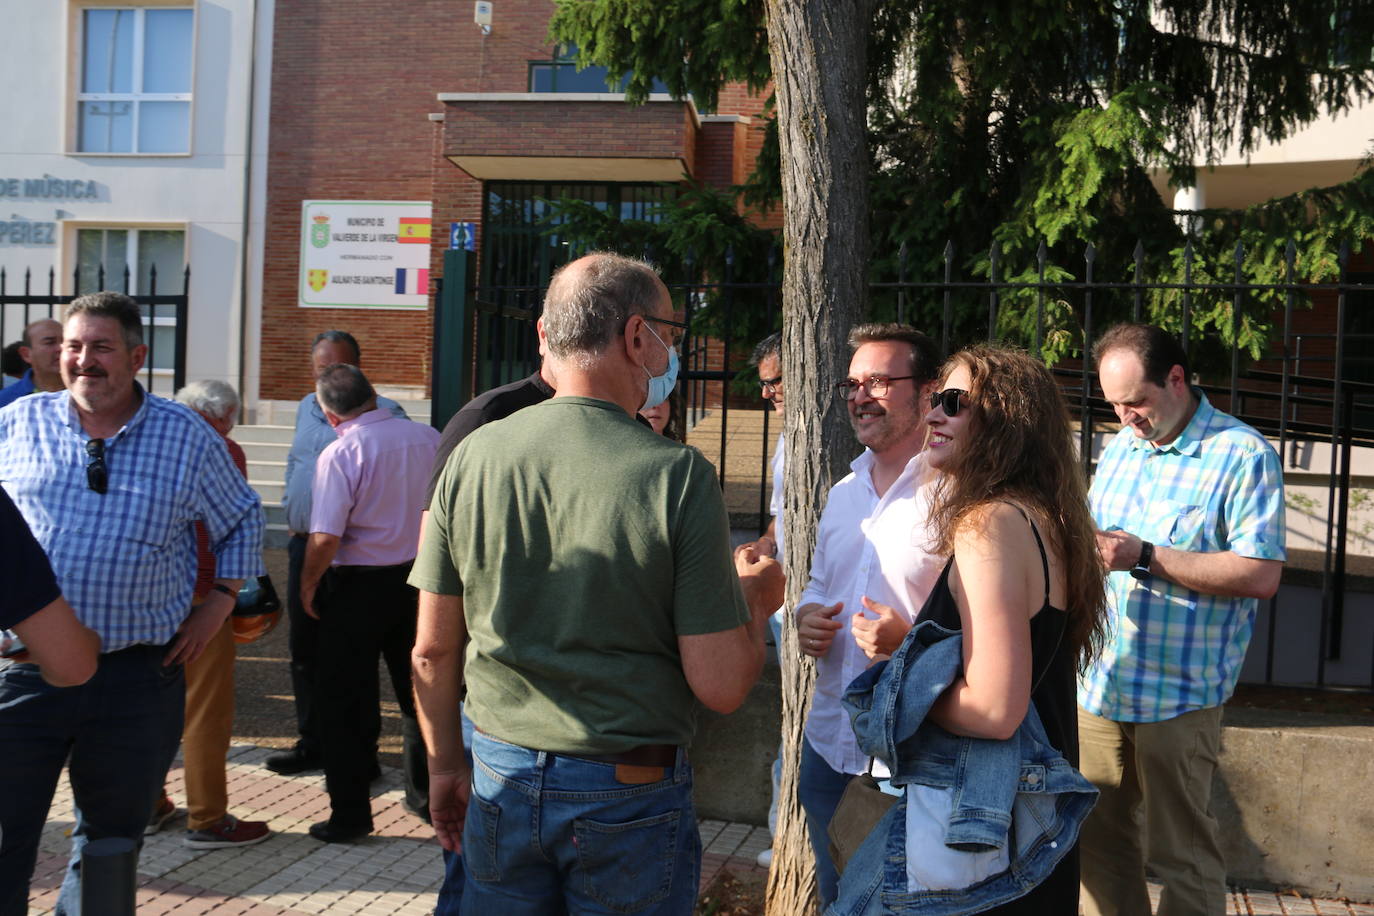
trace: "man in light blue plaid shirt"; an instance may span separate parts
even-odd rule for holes
[[[1090,493],[1100,552],[1107,569],[1111,627],[1102,653],[1082,676],[1079,688],[1080,767],[1102,793],[1082,832],[1082,876],[1085,913],[1150,916],[1144,874],[1146,865],[1163,881],[1159,915],[1225,913],[1225,871],[1209,800],[1220,742],[1221,706],[1233,692],[1251,635],[1258,599],[1271,597],[1278,588],[1285,552],[1283,485],[1279,457],[1259,432],[1211,406],[1204,395],[1191,387],[1186,354],[1176,337],[1147,325],[1120,325],[1107,332],[1095,348],[1101,387],[1123,425],[1102,454]],[[1144,809],[1144,842],[1138,815]]]
[[[262,512],[258,498],[235,467],[221,438],[202,418],[180,404],[146,393],[134,379],[146,356],[139,306],[125,295],[99,293],[75,299],[67,311],[60,367],[67,391],[33,395],[0,411],[0,480],[51,560],[62,590],[81,620],[101,637],[102,651],[96,674],[82,687],[56,688],[44,682],[35,665],[14,664],[0,670],[0,916],[22,915],[43,825],[63,763],[68,763],[76,809],[72,859],[59,899],[58,913],[79,914],[79,858],[87,840],[121,836],[139,843],[180,738],[184,700],[183,664],[197,657],[231,612],[242,580],[261,573]],[[215,554],[217,579],[209,598],[191,610],[197,563],[194,523],[203,521]]]

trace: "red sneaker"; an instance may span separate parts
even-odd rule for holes
[[[218,823],[201,830],[187,830],[182,843],[189,848],[207,849],[246,846],[257,844],[267,839],[272,834],[266,822],[241,821],[232,815],[226,814]]]
[[[167,822],[179,813],[175,804],[164,794],[155,806],[144,831],[144,835],[152,835],[157,833],[165,826]]]

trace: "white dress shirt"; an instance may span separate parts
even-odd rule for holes
[[[812,747],[836,772],[855,774],[867,771],[869,759],[861,753],[840,699],[848,684],[868,666],[870,660],[853,638],[849,624],[855,613],[867,614],[860,599],[864,596],[893,608],[911,624],[940,576],[945,558],[935,555],[927,526],[932,488],[939,477],[928,465],[924,452],[913,457],[880,500],[872,482],[873,453],[867,450],[851,464],[852,472],[831,489],[820,523],[808,584],[800,600],[830,605],[842,600],[845,606],[834,619],[842,623],[827,654],[818,660],[814,696],[805,732]],[[874,774],[887,775],[880,761],[875,763]]]
[[[779,563],[785,563],[785,551],[784,547],[785,525],[783,517],[784,509],[784,482],[785,442],[783,433],[779,432],[773,457],[771,463],[772,484],[770,496],[770,514],[776,519],[775,532],[775,541],[777,549],[776,558]]]

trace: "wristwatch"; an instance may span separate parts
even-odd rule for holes
[[[1142,541],[1141,551],[1135,566],[1129,570],[1130,575],[1137,580],[1144,580],[1151,575],[1150,569],[1154,553],[1154,546],[1151,542]]]

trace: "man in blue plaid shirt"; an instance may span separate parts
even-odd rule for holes
[[[1085,913],[1150,916],[1144,874],[1146,865],[1162,880],[1159,916],[1225,913],[1225,870],[1209,801],[1220,741],[1221,707],[1234,689],[1251,635],[1258,600],[1276,593],[1285,559],[1283,487],[1279,457],[1259,432],[1211,406],[1204,394],[1190,386],[1187,356],[1179,341],[1159,327],[1122,324],[1105,333],[1095,349],[1100,385],[1123,425],[1101,455],[1090,494],[1101,556],[1109,574],[1110,627],[1102,653],[1082,676],[1079,689],[1080,768],[1102,793],[1082,832],[1082,876]]]
[[[109,292],[79,297],[67,308],[60,365],[66,391],[33,395],[0,410],[0,479],[50,559],[62,590],[82,622],[100,635],[102,652],[95,675],[82,687],[57,688],[45,683],[33,664],[11,664],[0,671],[0,916],[22,915],[43,825],[63,763],[68,763],[76,811],[71,866],[62,887],[57,913],[79,914],[79,859],[88,840],[122,836],[139,844],[181,734],[184,698],[182,665],[197,657],[231,612],[242,580],[261,573],[262,512],[258,498],[235,467],[221,438],[199,415],[173,401],[147,394],[134,378],[146,359],[141,310],[129,297]],[[197,567],[194,522],[203,521],[217,561],[214,589],[201,605],[190,608]]]

